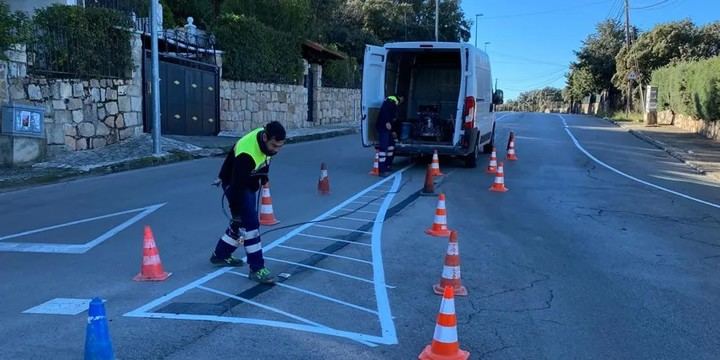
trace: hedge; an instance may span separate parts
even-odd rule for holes
[[[9,49],[13,45],[25,41],[27,19],[23,12],[11,12],[9,7],[5,1],[0,0],[0,60],[5,60],[5,56],[4,51]]]
[[[31,70],[45,75],[62,77],[70,75],[86,78],[101,76],[126,77],[132,68],[132,63],[130,43],[131,33],[127,30],[131,25],[128,16],[118,11],[101,8],[84,8],[76,6],[55,5],[37,10],[33,20],[33,31],[29,45],[29,51],[33,59]]]
[[[225,52],[223,56],[223,78],[242,81],[272,83],[299,84],[303,74],[301,48],[298,38],[293,35],[272,29],[254,18],[242,15],[226,14],[221,17],[214,29],[220,48]]]
[[[693,62],[686,62],[664,67],[652,72],[652,85],[658,87],[658,110],[671,110],[677,113],[692,116],[699,119],[712,120],[720,120],[720,56],[709,59]]]
[[[322,83],[324,87],[341,88],[359,88],[361,84],[360,73],[357,60],[353,57],[343,60],[328,61],[323,67]]]

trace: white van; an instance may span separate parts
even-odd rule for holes
[[[386,44],[382,47],[367,45],[365,50],[362,90],[362,109],[361,130],[363,145],[367,147],[378,145],[378,136],[375,127],[380,107],[387,96],[402,95],[406,99],[400,106],[397,122],[394,129],[398,136],[395,147],[395,154],[400,156],[432,154],[435,149],[440,154],[464,157],[467,167],[476,167],[480,149],[487,153],[491,151],[494,143],[495,116],[493,110],[495,104],[502,104],[502,91],[493,92],[491,70],[488,55],[469,44],[442,42],[400,42]]]

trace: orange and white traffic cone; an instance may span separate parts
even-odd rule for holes
[[[491,174],[495,174],[497,171],[497,156],[495,147],[493,147],[488,167],[486,172]]]
[[[375,176],[379,176],[379,155],[377,150],[376,149],[373,165],[373,167],[370,173],[368,174]]]
[[[518,160],[517,155],[516,157],[515,143],[515,139],[514,132],[511,131],[509,137],[507,149],[507,160],[514,161]]]
[[[431,164],[432,174],[434,176],[440,176],[444,175],[441,171],[439,165],[439,159],[438,155],[437,150],[435,150],[433,155]]]
[[[444,262],[443,270],[440,282],[432,287],[434,292],[439,295],[443,294],[445,288],[449,286],[453,288],[455,294],[459,296],[468,296],[467,290],[461,282],[460,257],[456,231],[451,231],[447,250]]]
[[[321,163],[320,176],[318,184],[318,190],[320,194],[325,195],[330,193],[330,186],[328,172],[325,162]]]
[[[162,281],[168,278],[172,273],[165,272],[160,257],[159,252],[156,246],[153,234],[150,226],[145,226],[144,231],[144,237],[143,256],[141,268],[141,272],[132,279],[136,281]]]
[[[460,349],[457,331],[457,320],[455,312],[454,293],[452,286],[446,286],[444,290],[439,313],[436,322],[433,339],[430,345],[426,346],[418,357],[421,360],[465,360],[469,358],[470,353]]]
[[[505,192],[509,190],[505,187],[504,182],[504,171],[503,164],[501,161],[498,166],[497,171],[493,185],[490,188],[491,191],[500,192]]]
[[[434,184],[433,179],[431,165],[428,165],[427,167],[424,186],[420,193],[421,196],[434,196],[435,194]]]
[[[425,231],[429,235],[437,237],[446,237],[450,235],[450,231],[447,226],[447,222],[446,201],[445,196],[442,192],[439,196],[434,221],[431,227]]]
[[[261,202],[259,216],[259,221],[261,225],[266,225],[266,226],[278,224],[280,222],[275,218],[274,214],[270,192],[269,183],[266,183],[262,189]]]

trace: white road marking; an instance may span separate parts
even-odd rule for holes
[[[355,241],[351,241],[333,238],[333,237],[320,236],[316,235],[301,233],[298,234],[298,236],[313,238],[332,241],[337,242],[341,242],[349,244],[353,244],[370,247],[371,245],[372,244],[363,243]]]
[[[348,205],[367,193],[394,179],[391,188],[395,190],[386,196],[380,210],[376,213],[376,219],[373,229],[373,281],[381,327],[381,336],[377,336],[360,333],[300,324],[258,319],[228,317],[209,315],[157,313],[149,311],[199,286],[228,272],[232,268],[222,268],[125,314],[123,316],[174,319],[212,321],[260,325],[291,329],[346,338],[365,343],[370,346],[378,344],[393,345],[398,343],[392,315],[390,309],[382,263],[380,239],[384,217],[387,210],[399,187],[401,177],[403,172],[412,167],[411,164],[350,197],[340,204],[305,224],[296,228],[274,241],[263,249],[267,253],[272,249],[297,236],[313,237],[345,242],[341,240],[301,233],[315,224],[313,223],[330,217],[334,213],[341,209],[345,209]],[[369,245],[346,241],[354,244]]]
[[[332,274],[347,278],[352,279],[371,284],[375,283],[371,280],[370,280],[355,276],[335,271],[327,269],[295,262],[291,261],[284,260],[271,257],[265,256],[265,260],[269,260],[288,264],[302,267]],[[396,287],[385,284],[386,287],[390,288],[394,288]]]
[[[282,282],[277,282],[274,286],[278,286],[296,291],[315,297],[319,298],[333,302],[350,307],[373,314],[378,315],[377,311],[360,306],[337,299],[320,294],[300,288],[289,285]],[[247,278],[249,275],[233,271],[228,271],[230,273],[245,277]]]
[[[18,237],[28,235],[92,221],[134,212],[143,211],[138,214],[119,225],[118,225],[96,238],[84,244],[70,244],[36,243],[0,242],[0,251],[15,252],[50,253],[77,254],[83,254],[150,214],[166,204],[162,203],[142,208],[135,209],[97,217],[75,221],[67,223],[29,231],[17,234],[10,235],[0,238],[0,240]]]
[[[372,265],[372,262],[356,258],[339,255],[324,252],[309,250],[303,248],[299,248],[290,246],[282,245],[278,245],[278,247],[294,250],[304,252],[312,253],[316,254],[335,258],[339,258],[348,260],[358,262]]]
[[[562,120],[564,127],[564,129],[578,149],[591,159],[600,165],[620,175],[632,180],[659,190],[693,201],[719,209],[720,209],[720,204],[718,204],[707,201],[682,193],[648,182],[623,172],[601,161],[587,151],[578,141],[571,131],[565,119],[566,118],[559,114],[558,115]]]
[[[359,230],[333,226],[317,224],[313,224],[313,226],[322,228],[333,229],[343,231],[361,233],[368,234],[372,234],[371,232]]]
[[[70,315],[77,315],[88,310],[91,299],[58,298],[55,298],[44,303],[23,311],[22,313],[35,314],[47,314]]]

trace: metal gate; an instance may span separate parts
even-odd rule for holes
[[[160,55],[159,71],[160,83],[160,106],[161,130],[162,134],[183,135],[196,135],[215,136],[219,131],[219,67],[210,64],[171,56]],[[151,64],[150,53],[146,52],[144,63],[144,92],[145,96],[144,127],[147,132],[152,131],[152,121]]]

